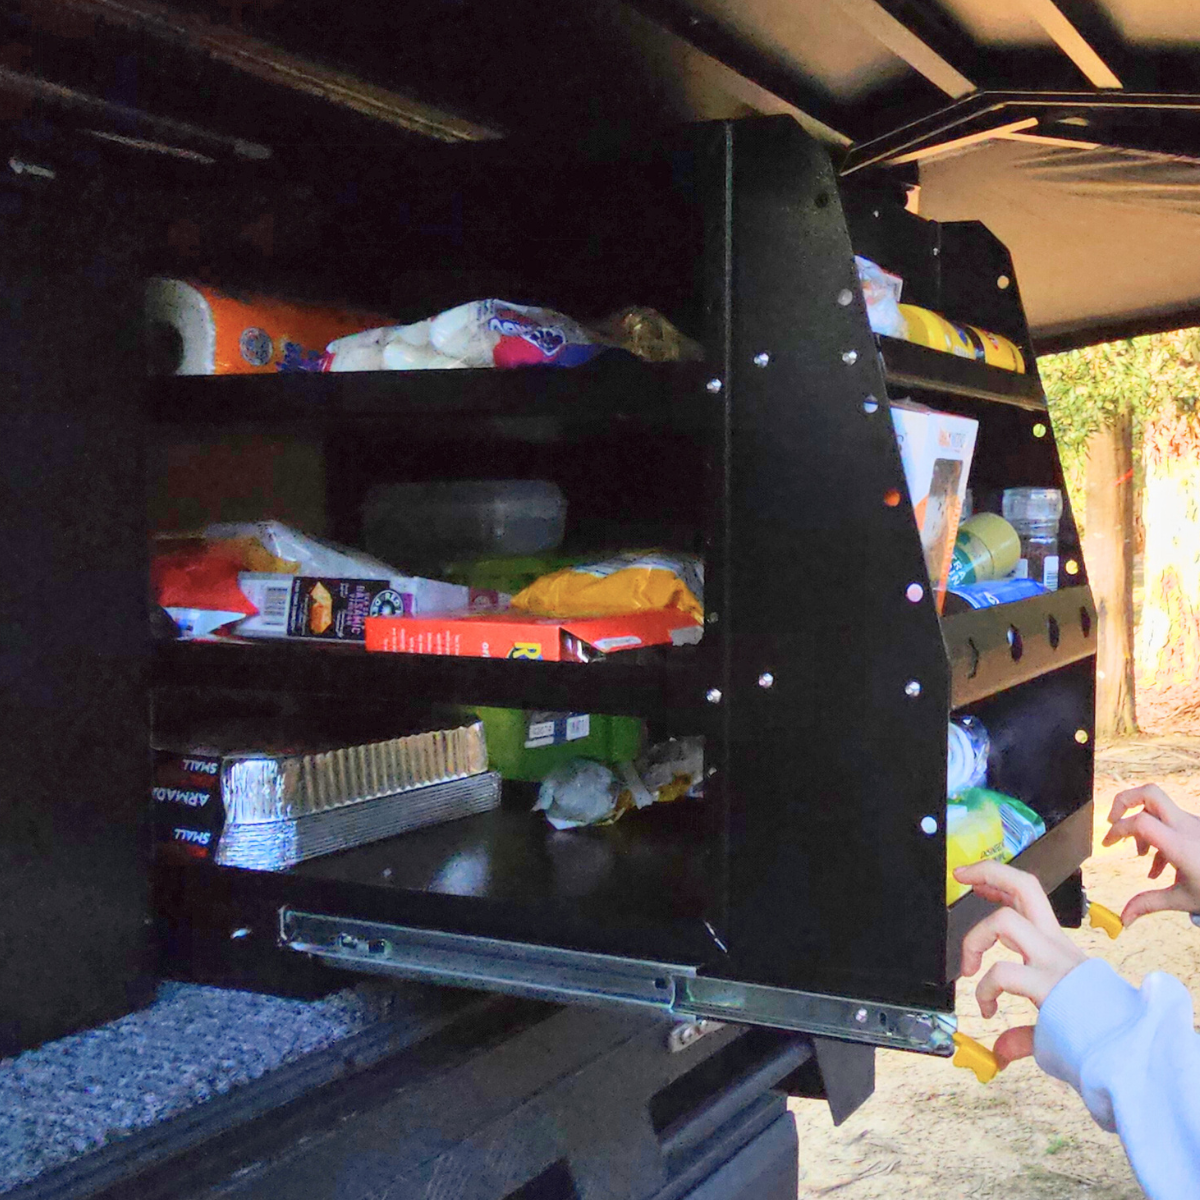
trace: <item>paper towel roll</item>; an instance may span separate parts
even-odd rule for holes
[[[383,315],[321,308],[258,295],[234,297],[204,284],[169,278],[151,278],[146,291],[146,316],[149,328],[151,374],[190,375],[321,371],[323,354],[330,341],[364,330],[392,323]]]

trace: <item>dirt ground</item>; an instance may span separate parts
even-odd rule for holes
[[[830,1196],[838,1200],[909,1200],[918,1194],[941,1200],[976,1197],[1010,1200],[1139,1200],[1142,1196],[1117,1138],[1097,1127],[1075,1093],[1066,1085],[1043,1074],[1030,1058],[1014,1064],[984,1086],[968,1070],[956,1069],[946,1060],[880,1049],[875,1095],[839,1128],[833,1128],[825,1102],[792,1101],[800,1139],[800,1198]],[[1144,888],[1150,857],[1139,859],[1131,843],[1100,850],[1109,805],[1115,792],[1141,782],[1158,781],[1184,808],[1200,813],[1200,737],[1190,729],[1105,748],[1097,754],[1095,856],[1083,866],[1088,897],[1119,912],[1129,897]],[[1183,913],[1145,916],[1113,942],[1102,931],[1086,928],[1069,933],[1090,956],[1104,957],[1133,984],[1156,968],[1174,973],[1200,998],[1200,933]],[[987,1021],[980,1016],[972,983],[959,984],[958,1011],[961,1030],[989,1045],[1007,1025],[1032,1023],[1036,1010],[1022,999],[1003,997],[997,1018]],[[1000,948],[985,959],[984,970],[997,956],[1017,957]],[[1158,887],[1173,878],[1170,871],[1149,886]]]

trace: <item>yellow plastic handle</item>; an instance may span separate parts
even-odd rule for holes
[[[1097,903],[1091,902],[1088,906],[1089,920],[1090,926],[1103,929],[1111,939],[1115,939],[1122,930],[1123,926],[1120,916],[1111,910]]]
[[[973,1070],[979,1083],[986,1083],[993,1079],[999,1070],[999,1064],[993,1052],[975,1040],[959,1032],[953,1032],[952,1039],[957,1048],[952,1061],[954,1066]]]

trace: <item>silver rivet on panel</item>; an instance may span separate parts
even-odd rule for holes
[[[718,394],[722,389],[722,381],[717,378],[711,378],[706,384],[706,390],[712,394]]]
[[[766,352],[760,352],[754,356],[753,361],[757,367],[764,368],[770,364],[770,354]]]
[[[924,589],[921,584],[914,582],[908,585],[905,592],[907,600],[912,603],[919,603],[922,599],[924,595]]]
[[[841,357],[844,364],[848,365],[852,365],[856,363],[858,358],[857,352],[852,349],[842,353]]]
[[[854,1016],[855,1021],[861,1024],[866,1023],[868,1016],[867,1010],[864,1008],[859,1008],[856,1012]]]
[[[716,704],[720,702],[722,698],[722,692],[718,689],[714,687],[709,689],[706,693],[706,700],[712,704]]]
[[[878,401],[872,396],[868,396],[863,403],[864,412],[870,415],[878,411],[879,405]]]
[[[837,303],[841,306],[845,307],[851,305],[853,298],[853,292],[848,288],[843,288],[838,294],[837,299]]]
[[[761,688],[768,689],[772,687],[774,683],[774,677],[772,673],[768,672],[763,672],[758,678],[758,684]]]
[[[931,836],[937,832],[938,826],[937,819],[931,815],[924,816],[920,823],[921,830],[927,835]]]
[[[916,680],[910,680],[905,685],[905,693],[908,697],[913,698],[918,697],[921,693],[921,684]]]

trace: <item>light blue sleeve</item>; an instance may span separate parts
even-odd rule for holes
[[[1178,979],[1160,972],[1150,973],[1138,990],[1124,980],[1102,959],[1089,959],[1060,981],[1041,1008],[1035,1034],[1035,1059],[1045,1072],[1075,1087],[1100,1127],[1118,1133],[1137,1179],[1151,1200],[1196,1200],[1200,1195],[1200,1038],[1194,1029],[1192,996]]]

